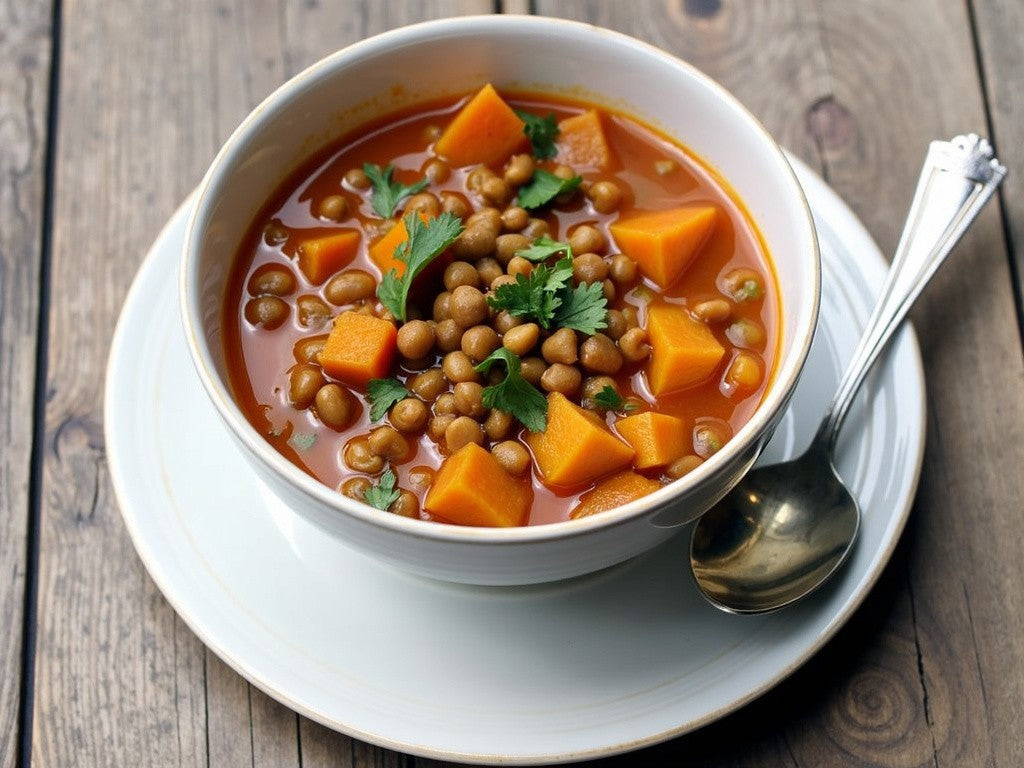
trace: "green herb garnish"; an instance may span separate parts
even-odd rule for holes
[[[573,271],[571,251],[566,243],[558,243],[548,238],[539,238],[534,244],[538,258],[543,252],[549,255],[566,250],[568,254],[556,262],[553,268],[541,263],[528,276],[516,275],[516,282],[499,286],[492,297],[487,298],[489,305],[498,310],[507,310],[511,315],[533,320],[546,329],[553,326],[568,328],[590,334],[606,327],[607,303],[601,283],[581,284],[573,288],[571,281]]]
[[[550,327],[556,311],[562,302],[562,293],[569,283],[572,275],[572,261],[568,258],[562,258],[552,267],[542,264],[535,267],[529,276],[517,275],[516,282],[502,285],[497,288],[493,297],[488,297],[488,304],[498,310],[506,310],[513,316],[533,319],[546,329]]]
[[[376,165],[368,163],[363,163],[363,170],[373,185],[371,196],[371,206],[377,214],[386,219],[391,217],[402,200],[406,197],[417,193],[426,187],[429,181],[425,178],[408,186],[392,179],[394,165],[389,165],[382,169]]]
[[[556,241],[545,235],[538,238],[533,242],[529,248],[519,250],[515,252],[515,255],[526,259],[532,262],[543,262],[555,255],[562,254],[571,259],[573,256],[569,243]]]
[[[637,406],[633,403],[627,402],[611,385],[607,385],[593,397],[594,404],[608,410],[615,411],[628,412],[636,410]]]
[[[406,264],[406,268],[401,278],[393,268],[382,279],[376,292],[381,302],[395,317],[404,322],[406,318],[406,304],[410,287],[414,279],[457,238],[463,229],[460,219],[450,212],[444,212],[438,217],[422,221],[416,212],[410,212],[403,219],[409,237],[395,249],[394,258]]]
[[[525,111],[515,110],[516,115],[524,122],[524,133],[530,140],[534,156],[538,159],[548,159],[557,156],[558,149],[555,143],[559,130],[554,113],[550,113],[543,118]]]
[[[372,486],[365,491],[363,497],[365,502],[378,509],[385,511],[400,497],[399,491],[395,490],[396,478],[390,467],[383,474],[380,478],[377,484]]]
[[[315,443],[317,439],[316,433],[296,432],[291,435],[287,442],[296,450],[302,452],[308,451]]]
[[[579,284],[573,289],[565,289],[560,296],[561,301],[554,314],[554,324],[560,327],[573,329],[589,335],[607,327],[607,301],[603,292],[603,285],[598,282],[587,284]]]
[[[575,176],[569,179],[564,179],[542,169],[537,169],[529,182],[520,188],[517,200],[519,206],[528,209],[539,208],[564,193],[573,190],[579,186],[582,181],[582,176]]]
[[[403,399],[412,395],[396,378],[370,379],[367,384],[367,391],[370,402],[370,417],[373,422],[379,421],[393,405]]]
[[[495,408],[513,414],[530,432],[542,432],[547,428],[547,398],[521,375],[521,363],[519,357],[506,348],[500,347],[474,368],[486,376],[494,362],[504,361],[507,371],[506,376],[500,383],[484,388],[482,394],[483,405],[487,408]]]

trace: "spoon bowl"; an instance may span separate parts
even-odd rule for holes
[[[994,157],[988,141],[971,134],[931,143],[900,241],[878,301],[848,368],[807,452],[794,460],[753,470],[693,526],[690,554],[691,571],[703,596],[716,607],[732,613],[751,614],[771,612],[797,601],[822,585],[841,567],[856,541],[860,520],[859,505],[838,474],[832,459],[838,434],[850,406],[865,377],[927,283],[1005,177],[1006,170]]]
[[[693,535],[691,554],[693,572],[706,598],[720,608],[733,613],[760,613],[782,607],[802,597],[831,576],[847,558],[856,539],[860,522],[859,506],[840,479],[828,456],[811,450],[795,460],[754,470],[716,506],[703,516]],[[807,499],[816,499],[815,505],[807,505]]]

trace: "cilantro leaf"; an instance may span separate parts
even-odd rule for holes
[[[500,360],[504,362],[507,370],[506,376],[500,383],[484,388],[482,394],[483,405],[487,408],[495,408],[513,414],[530,432],[543,432],[547,425],[547,398],[521,375],[521,365],[519,357],[505,347],[500,347],[476,366],[475,370],[486,375],[494,363]]]
[[[519,189],[517,202],[519,206],[528,209],[538,208],[546,204],[561,194],[577,188],[582,181],[582,177],[576,175],[570,179],[563,179],[542,169],[536,169],[530,181]]]
[[[528,276],[516,275],[516,282],[499,286],[492,297],[487,298],[489,305],[498,310],[507,310],[510,315],[532,319],[546,329],[552,326],[565,327],[591,334],[606,327],[607,304],[601,283],[581,284],[573,288],[570,281],[573,273],[571,254],[555,262],[554,268],[540,263]],[[550,240],[552,246],[562,245]]]
[[[315,443],[317,439],[317,433],[301,432],[295,432],[289,438],[287,442],[296,450],[300,452],[308,451]]]
[[[529,248],[518,250],[514,254],[533,262],[542,262],[555,255],[562,253],[567,257],[571,259],[573,255],[569,243],[556,241],[545,235],[538,238],[533,242]]]
[[[516,282],[502,285],[497,288],[493,297],[488,297],[488,304],[498,310],[507,310],[510,315],[534,319],[545,329],[549,328],[563,299],[561,294],[572,278],[572,260],[567,257],[559,260],[552,268],[542,263],[535,267],[529,276],[517,275]]]
[[[559,130],[554,113],[550,113],[543,118],[525,111],[515,110],[516,115],[524,122],[524,133],[530,139],[533,153],[537,159],[547,159],[555,157],[558,151],[555,141],[559,132]]]
[[[556,325],[576,330],[591,335],[607,327],[607,301],[603,292],[603,285],[598,282],[587,284],[579,284],[573,289],[565,289],[560,296],[561,301],[555,311],[553,320]]]
[[[377,290],[378,297],[396,318],[404,322],[406,318],[406,306],[409,290],[414,279],[457,238],[463,229],[460,219],[449,211],[424,223],[416,212],[410,212],[403,219],[409,237],[395,249],[394,258],[406,264],[406,268],[401,278],[393,268],[382,278]]]
[[[571,256],[567,256],[556,261],[554,267],[550,269],[550,273],[547,280],[547,289],[555,291],[560,290],[569,284],[573,274],[573,262]]]
[[[364,501],[374,507],[387,512],[391,504],[399,498],[399,492],[395,490],[396,478],[390,467],[383,474],[377,484],[370,487],[364,493]]]
[[[611,385],[606,385],[603,389],[596,394],[593,398],[594,403],[599,406],[608,410],[628,412],[636,410],[637,406],[633,403],[625,401],[617,391]]]
[[[394,165],[389,165],[382,169],[376,165],[364,162],[362,169],[373,185],[371,196],[371,206],[377,214],[386,219],[391,217],[399,204],[405,197],[417,193],[427,186],[429,180],[425,178],[408,186],[392,179]]]
[[[370,402],[370,420],[376,422],[383,418],[392,405],[407,397],[411,396],[410,392],[395,378],[370,379],[367,384],[367,391]]]

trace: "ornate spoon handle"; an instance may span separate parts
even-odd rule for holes
[[[929,148],[904,229],[883,288],[864,333],[834,397],[812,442],[813,448],[831,453],[841,426],[856,393],[869,370],[920,294],[954,246],[1002,181],[1007,169],[995,159],[989,141],[972,133],[947,141],[933,141]]]

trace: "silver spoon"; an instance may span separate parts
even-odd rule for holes
[[[1006,170],[994,157],[988,141],[972,134],[930,144],[907,220],[880,297],[835,396],[805,454],[786,463],[753,469],[726,497],[697,521],[692,534],[690,556],[692,572],[703,595],[717,607],[732,613],[753,614],[774,611],[805,596],[826,581],[846,559],[858,534],[860,518],[859,505],[840,479],[832,460],[837,437],[850,405],[870,369],[917,297],[1005,176]]]

